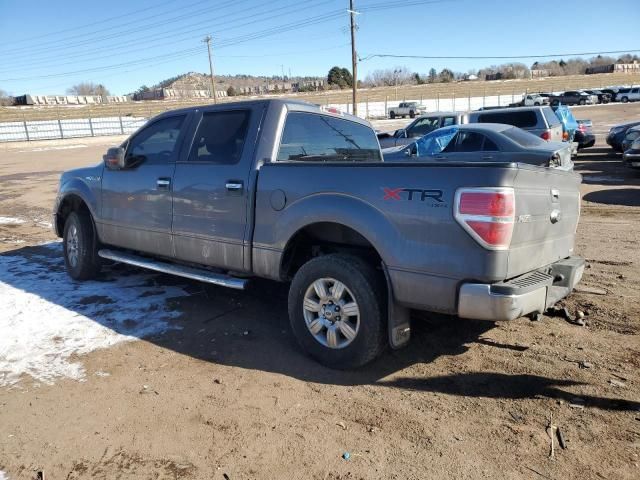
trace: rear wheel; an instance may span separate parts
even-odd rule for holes
[[[386,296],[383,286],[381,276],[372,266],[355,256],[338,254],[332,254],[313,259],[302,266],[293,279],[289,293],[289,316],[293,332],[302,348],[320,363],[331,368],[346,369],[362,366],[377,357],[384,348],[386,336],[385,318]]]
[[[629,101],[628,97],[625,96],[621,98],[621,100],[623,103],[627,103]]]
[[[559,105],[559,101],[557,100],[553,100],[551,103],[552,106],[556,106]]]
[[[540,106],[540,102],[534,102],[534,106]]]
[[[585,99],[580,99],[579,101],[579,105],[585,105],[586,103]]]
[[[101,264],[97,252],[95,237],[92,221],[90,215],[85,212],[71,212],[65,223],[63,238],[63,243],[65,266],[68,273],[74,280],[84,280],[93,278],[99,273]]]
[[[410,111],[409,115],[411,119],[412,118],[415,118],[415,113],[414,111]]]

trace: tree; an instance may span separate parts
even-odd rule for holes
[[[438,79],[437,74],[437,72],[435,68],[431,68],[429,71],[428,76],[428,83],[436,83]]]
[[[144,85],[143,85],[137,89],[135,93],[140,94],[145,93],[150,91],[150,89],[148,86]]]
[[[12,98],[8,96],[8,94],[4,91],[0,89],[0,106],[6,106],[14,104]]]
[[[233,86],[229,86],[227,90],[227,96],[232,97],[230,96],[235,96],[238,94]]]
[[[414,80],[417,85],[421,85],[425,83],[425,82],[417,72],[413,74]]]
[[[439,78],[441,82],[449,82],[453,81],[454,77],[454,72],[447,68],[443,68],[439,75]]]
[[[68,89],[67,92],[72,95],[95,95],[104,96],[109,95],[109,91],[105,86],[101,84],[97,84],[97,85],[92,82],[82,82],[75,85]]]
[[[337,86],[342,89],[343,88],[351,87],[353,83],[353,78],[350,71],[345,68],[341,68],[337,66],[333,66],[329,71],[327,77],[327,81],[328,85],[333,86]]]

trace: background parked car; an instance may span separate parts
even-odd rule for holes
[[[619,92],[618,96],[621,102],[624,103],[631,101],[640,101],[640,87],[634,87],[629,89],[624,89],[625,91]]]
[[[623,157],[624,164],[632,168],[640,168],[640,135],[632,143],[629,149],[624,152]]]
[[[591,120],[577,120],[578,126],[574,137],[574,141],[578,143],[578,149],[589,148],[595,145],[596,137],[592,130],[592,124]]]
[[[394,133],[377,133],[381,148],[392,147],[398,145],[404,145],[409,144],[428,133],[442,127],[465,123],[465,114],[458,112],[440,112],[422,116],[416,119],[406,127],[395,131]]]
[[[607,93],[601,90],[583,90],[583,92],[588,94],[597,96],[599,105],[600,104],[606,104],[611,102],[612,97],[611,93]]]
[[[598,101],[597,96],[588,94],[578,91],[567,91],[560,94],[551,96],[550,101],[551,105],[557,105],[561,104],[568,105],[579,105],[596,104]]]
[[[600,90],[604,93],[607,93],[611,95],[611,102],[619,101],[618,97],[617,99],[618,89],[616,88],[607,88]]]
[[[622,142],[621,147],[623,153],[630,149],[633,142],[640,138],[640,125],[632,127],[627,130],[624,138]]]
[[[633,122],[622,124],[617,125],[611,128],[606,138],[607,144],[611,146],[615,151],[622,153],[622,143],[624,139],[628,129],[636,126],[640,125],[640,121]]]
[[[388,116],[392,119],[399,117],[403,118],[407,116],[414,118],[419,115],[425,114],[427,111],[426,107],[415,102],[401,102],[398,107],[390,107],[388,110]]]
[[[512,126],[503,124],[466,124],[439,129],[426,135],[406,146],[383,149],[384,162],[415,161],[483,162],[515,162],[571,170],[573,166],[570,149],[566,143],[546,142],[539,137]]]
[[[561,122],[550,107],[546,106],[528,107],[507,108],[496,110],[471,112],[468,117],[468,123],[499,123],[506,124],[518,127],[542,138],[543,140],[559,142],[563,140],[563,128]]]
[[[510,107],[527,106],[534,106],[549,105],[549,97],[544,97],[538,94],[525,94],[522,99],[518,102],[513,103],[509,105]]]

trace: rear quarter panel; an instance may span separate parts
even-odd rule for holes
[[[476,243],[453,218],[453,202],[456,189],[460,187],[497,186],[513,186],[518,169],[509,164],[494,167],[410,164],[325,164],[321,165],[285,163],[263,165],[259,173],[253,243],[253,269],[257,275],[279,279],[281,255],[293,235],[305,226],[320,222],[334,222],[350,227],[366,238],[376,249],[390,272],[396,299],[404,304],[437,311],[453,312],[455,308],[457,287],[462,280],[495,281],[504,279],[508,269],[508,251],[488,251]]]

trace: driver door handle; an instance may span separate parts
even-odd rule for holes
[[[165,190],[169,190],[170,188],[171,182],[171,178],[162,177],[157,179],[157,185],[158,189]]]
[[[228,191],[233,192],[237,192],[242,190],[243,188],[243,182],[239,181],[238,181],[231,180],[227,181],[225,186]]]

